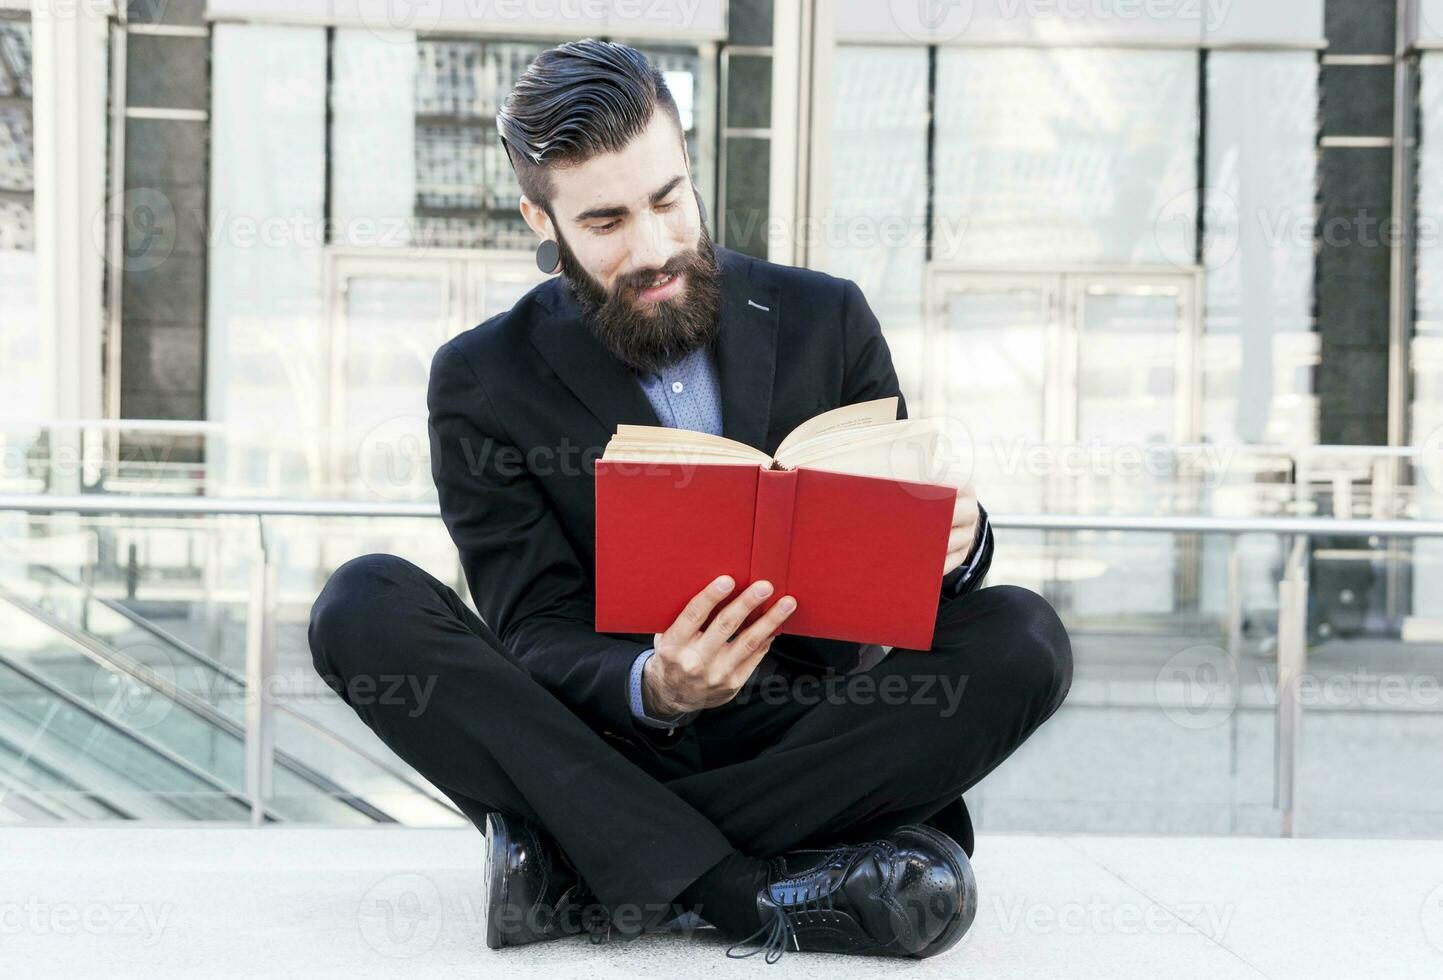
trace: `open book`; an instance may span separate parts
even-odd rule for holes
[[[687,602],[720,574],[733,576],[737,595],[751,582],[766,578],[775,591],[749,618],[754,620],[783,595],[796,596],[798,606],[781,628],[786,633],[915,649],[930,648],[956,488],[937,481],[939,426],[928,420],[898,420],[896,396],[830,410],[800,425],[781,442],[774,457],[745,444],[704,433],[662,427],[620,425],[596,464],[595,628],[600,632],[652,634],[668,629]]]
[[[897,420],[898,398],[894,396],[836,408],[811,418],[788,433],[772,457],[741,442],[707,433],[667,427],[620,424],[600,459],[632,462],[746,464],[788,470],[805,467],[839,473],[920,482],[939,482],[940,469],[946,462],[937,453],[941,435],[939,422],[929,419]]]

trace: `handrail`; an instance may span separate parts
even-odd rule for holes
[[[263,435],[273,439],[279,435],[274,426],[258,422],[249,423],[205,420],[133,419],[12,418],[0,422],[0,437],[9,432],[56,429],[116,432],[144,432],[183,435]],[[1399,458],[1439,455],[1438,449],[1410,445],[1392,446],[1362,446],[1346,444],[1300,444],[1233,442],[1171,442],[1150,444],[1143,448],[1175,451],[1244,452],[1260,455],[1308,456],[1313,455],[1357,455],[1381,458]],[[1026,440],[1028,446],[1049,447],[1066,447],[1090,444],[1082,441]],[[321,427],[312,427],[298,431],[299,436],[326,436],[331,430]]]
[[[92,514],[239,516],[440,517],[439,507],[435,502],[415,503],[374,501],[269,499],[261,498],[181,497],[95,494],[61,495],[0,493],[0,511],[13,510],[35,513],[58,512]]]
[[[440,518],[439,505],[434,502],[416,503],[372,501],[143,496],[92,494],[70,495],[0,494],[0,511],[11,510],[32,513],[72,512],[85,514],[243,516],[386,517]],[[1382,518],[1270,517],[1226,517],[1190,515],[1013,514],[989,511],[989,522],[997,527],[1037,530],[1155,531],[1160,532],[1314,534],[1348,537],[1443,537],[1443,521]]]

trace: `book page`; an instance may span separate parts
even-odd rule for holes
[[[651,444],[670,444],[679,443],[701,447],[725,448],[732,451],[755,453],[756,449],[738,441],[700,431],[660,426],[648,426],[622,423],[617,425],[613,440],[645,442]]]
[[[944,478],[947,461],[939,458],[940,426],[932,419],[913,419],[872,427],[850,439],[832,440],[797,455],[786,465],[864,476],[931,484],[948,483]]]
[[[765,466],[765,462],[726,455],[715,455],[699,454],[671,451],[643,451],[619,450],[602,457],[607,462],[620,462],[642,464],[714,465]]]
[[[799,447],[802,443],[812,438],[897,420],[898,397],[892,396],[837,408],[813,417],[795,428],[783,439],[775,454],[778,461],[782,463],[784,454]]]
[[[770,466],[771,460],[767,455],[753,448],[730,440],[718,439],[713,443],[701,441],[650,441],[643,437],[630,437],[614,436],[607,444],[600,459],[614,461],[696,464],[703,463],[743,463],[749,465]]]
[[[786,466],[806,465],[809,460],[819,455],[837,451],[841,447],[870,443],[880,438],[894,438],[908,427],[918,425],[922,420],[900,420],[833,432],[811,437],[790,448],[781,461]]]
[[[608,445],[601,458],[606,461],[617,461],[651,463],[701,464],[707,463],[738,464],[769,467],[770,459],[759,452],[749,456],[732,453],[724,453],[681,446],[651,446],[640,444],[630,444],[619,446]]]
[[[724,462],[733,460],[762,465],[770,464],[770,457],[756,449],[740,442],[704,432],[666,427],[619,424],[615,435],[608,441],[601,458],[656,461],[661,462]]]

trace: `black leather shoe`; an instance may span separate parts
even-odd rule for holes
[[[596,941],[605,931],[609,915],[586,888],[560,848],[546,834],[520,818],[492,812],[487,815],[485,831],[486,843],[487,920],[486,943],[493,950],[589,932]]]
[[[787,949],[922,958],[939,954],[956,944],[972,923],[977,909],[976,883],[966,854],[955,841],[932,826],[904,825],[878,841],[823,850],[794,851],[770,861],[769,884],[758,892],[757,906],[764,926],[727,952],[730,957],[748,956],[765,951],[767,962],[775,962]],[[761,939],[761,947],[739,955],[737,948]]]

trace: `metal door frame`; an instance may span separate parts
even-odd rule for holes
[[[324,472],[326,484],[341,492],[345,448],[343,436],[347,423],[346,390],[343,380],[347,353],[346,308],[348,281],[361,276],[432,281],[446,283],[448,336],[453,336],[480,322],[482,311],[474,300],[473,285],[483,280],[489,266],[501,266],[535,270],[534,260],[529,252],[495,249],[401,248],[391,249],[333,246],[324,249],[323,290],[326,353],[324,374],[327,442]]]
[[[1179,443],[1197,442],[1201,421],[1200,347],[1202,334],[1202,270],[1198,267],[1180,269],[1170,266],[1090,266],[1009,267],[930,263],[925,274],[925,306],[923,320],[923,357],[931,367],[923,374],[920,400],[930,414],[938,411],[937,372],[946,370],[946,363],[931,355],[942,335],[946,297],[963,285],[986,284],[995,288],[1033,288],[1050,296],[1052,311],[1046,330],[1046,354],[1045,387],[1056,395],[1043,402],[1044,440],[1054,442],[1077,440],[1079,319],[1088,286],[1101,284],[1118,287],[1165,286],[1178,290],[1180,318],[1173,441]]]
[[[1091,266],[1007,267],[930,263],[925,274],[923,330],[923,358],[928,366],[923,375],[920,401],[928,415],[943,413],[939,382],[950,365],[934,354],[943,337],[947,296],[960,291],[983,292],[1029,289],[1043,294],[1049,312],[1044,332],[1043,442],[1050,443],[1078,442],[1080,344],[1082,308],[1091,286],[1113,287],[1117,291],[1150,287],[1175,292],[1180,306],[1171,440],[1173,444],[1197,443],[1201,424],[1201,361],[1203,270],[1199,267],[1181,269],[1171,266]],[[1173,601],[1175,613],[1199,608],[1202,544],[1193,535],[1178,535]],[[1044,548],[1051,545],[1050,535],[1044,532]]]

